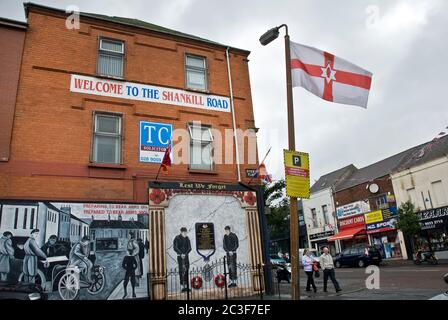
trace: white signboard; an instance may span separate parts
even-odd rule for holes
[[[128,82],[97,78],[72,74],[71,77],[70,91],[75,92],[126,99],[173,105],[196,108],[213,111],[230,112],[230,99],[222,96],[210,95],[188,91],[169,88]]]
[[[340,206],[336,208],[337,213],[337,217],[338,219],[347,217],[360,214],[365,213],[370,211],[370,207],[368,199],[364,201],[358,201],[347,204],[343,206]]]

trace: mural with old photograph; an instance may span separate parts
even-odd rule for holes
[[[148,206],[137,204],[73,203],[4,201],[0,203],[0,285],[15,286],[30,286],[38,283],[48,295],[48,299],[54,300],[59,299],[69,300],[80,299],[130,299],[148,296],[147,287],[147,273],[149,244],[148,231],[149,227]]]
[[[247,232],[246,214],[239,201],[235,196],[201,195],[185,195],[179,194],[170,199],[166,214],[167,265],[168,273],[167,281],[168,295],[176,296],[176,294],[188,292],[197,293],[201,291],[207,291],[211,298],[214,298],[214,292],[218,290],[216,294],[226,286],[229,290],[236,288],[240,290],[251,288],[249,248]]]

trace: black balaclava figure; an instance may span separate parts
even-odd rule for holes
[[[225,234],[223,240],[223,247],[226,253],[227,260],[227,264],[229,269],[229,275],[231,283],[227,286],[230,288],[237,286],[236,282],[237,278],[237,251],[239,244],[238,238],[236,234],[232,232],[230,226],[225,226]]]
[[[188,255],[191,251],[191,245],[190,240],[187,235],[187,228],[183,227],[180,230],[180,234],[175,237],[173,241],[173,249],[177,254],[177,258],[179,270],[180,283],[182,287],[182,292],[189,291],[188,286],[189,259]]]

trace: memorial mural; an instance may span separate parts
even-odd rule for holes
[[[180,277],[168,277],[168,293],[183,292],[194,290],[211,290],[217,287],[222,287],[224,270],[227,270],[228,275],[227,284],[228,288],[238,288],[238,279],[242,272],[246,272],[247,268],[238,267],[250,265],[246,213],[237,197],[230,195],[202,195],[198,194],[192,195],[179,194],[171,198],[166,209],[166,221],[167,265],[168,273],[177,271]],[[249,286],[249,282],[245,281],[244,285]]]
[[[148,272],[149,231],[148,205],[135,204],[35,202],[31,201],[0,201],[0,264],[1,284],[16,285],[39,284],[48,295],[49,300],[97,299],[104,300],[148,297],[146,276]]]

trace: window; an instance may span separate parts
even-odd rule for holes
[[[99,39],[99,49],[97,67],[97,73],[104,76],[123,77],[124,55],[124,43],[121,41],[106,39]]]
[[[202,57],[194,56],[190,55],[186,55],[185,63],[186,77],[186,84],[187,88],[200,90],[207,91],[207,79],[206,72],[207,74],[206,63],[206,59]]]
[[[431,183],[432,188],[435,202],[435,206],[442,206],[446,204],[446,200],[445,191],[443,186],[442,181],[439,180]]]
[[[415,188],[409,188],[411,189],[407,189],[408,197],[409,201],[411,201],[415,206],[417,208],[419,207]]]
[[[324,221],[325,225],[329,224],[328,213],[328,209],[327,205],[323,205],[322,208],[322,212],[324,219]]]
[[[213,137],[209,126],[202,126],[199,124],[189,124],[190,142],[190,169],[203,170],[213,170],[213,149],[212,145],[213,141]]]
[[[317,222],[317,218],[316,209],[314,208],[312,208],[311,211],[313,226],[315,228],[319,227],[318,226]]]
[[[377,207],[377,209],[384,209],[388,208],[387,195],[382,195],[375,198],[375,202]]]
[[[33,229],[34,225],[35,210],[33,207],[31,210],[30,225],[30,229]]]
[[[93,161],[100,163],[108,163],[121,164],[121,116],[108,114],[95,114],[94,121],[94,130],[93,153]]]
[[[24,213],[23,225],[23,229],[26,229],[27,221],[28,208],[25,208]]]
[[[15,211],[14,225],[14,229],[17,229],[18,224],[19,208],[16,208]]]

